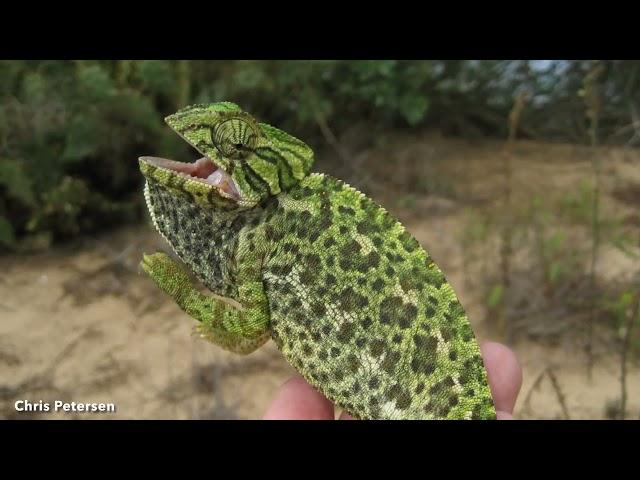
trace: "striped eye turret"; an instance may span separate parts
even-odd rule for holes
[[[243,159],[255,148],[258,137],[254,127],[248,122],[239,118],[232,118],[224,121],[215,126],[211,131],[212,142],[223,156],[234,159]]]

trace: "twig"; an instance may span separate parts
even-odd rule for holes
[[[513,144],[516,138],[521,116],[529,96],[528,91],[522,91],[516,98],[508,117],[509,131],[507,143],[505,147],[503,168],[504,178],[504,196],[505,222],[503,230],[501,250],[500,249],[501,261],[501,271],[503,291],[500,313],[500,332],[506,339],[508,343],[512,341],[513,331],[513,325],[508,319],[508,314],[506,304],[506,298],[510,291],[511,283],[511,259],[513,252],[513,236],[512,191],[513,173],[512,168]]]
[[[523,404],[523,408],[526,410],[530,410],[530,402],[532,394],[538,387],[542,381],[545,375],[550,367],[548,366],[540,371],[536,377],[525,397]]]
[[[640,291],[636,296],[635,306],[628,316],[627,323],[625,326],[625,334],[623,339],[623,343],[621,351],[621,364],[620,379],[621,389],[620,412],[620,418],[624,420],[626,416],[627,400],[627,359],[630,342],[636,319],[640,320]]]
[[[530,402],[532,394],[540,385],[545,376],[549,378],[563,413],[565,419],[570,419],[569,412],[566,403],[565,398],[556,376],[553,372],[553,367],[547,366],[540,371],[529,390],[523,403],[523,409],[530,411]]]
[[[600,239],[600,164],[596,149],[597,145],[598,121],[601,108],[601,99],[597,81],[604,72],[604,65],[596,64],[587,75],[584,80],[584,94],[586,110],[586,114],[590,121],[589,135],[592,149],[591,156],[594,179],[594,189],[592,209],[592,237],[591,262],[589,278],[590,294],[595,296],[596,278],[596,270]],[[594,361],[593,350],[593,335],[596,313],[595,303],[592,298],[587,329],[587,341],[586,345],[587,363],[587,373],[591,381]]]
[[[551,368],[546,372],[550,379],[555,392],[559,403],[562,409],[565,419],[569,420],[570,418],[568,410],[566,404],[564,395],[561,389],[558,380]]]

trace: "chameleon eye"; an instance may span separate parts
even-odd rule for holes
[[[256,133],[251,125],[242,119],[232,118],[218,124],[211,131],[212,141],[221,154],[227,158],[242,159],[246,157],[255,147],[257,139]]]

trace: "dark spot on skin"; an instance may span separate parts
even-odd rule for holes
[[[368,254],[366,259],[368,267],[374,268],[378,266],[379,265],[380,257],[378,253],[374,251],[373,251]]]
[[[378,387],[380,383],[378,378],[374,377],[375,378],[370,379],[368,383],[369,388],[373,390],[377,388],[379,388]]]
[[[318,316],[323,316],[326,312],[326,307],[321,303],[315,303],[312,308],[313,313]]]
[[[333,376],[336,381],[342,381],[344,378],[344,373],[343,371],[339,369],[335,369],[333,372]]]
[[[298,214],[298,222],[301,223],[308,223],[311,218],[311,213],[307,211],[303,211]]]
[[[295,254],[299,252],[299,246],[295,244],[291,243],[285,243],[283,247],[283,248],[285,252],[289,252]]]
[[[436,337],[432,336],[427,336],[416,334],[413,338],[415,345],[420,349],[429,352],[435,352],[437,348],[438,341]]]
[[[331,356],[335,358],[336,357],[340,354],[340,349],[339,349],[336,347],[331,347],[330,354]]]
[[[353,373],[354,373],[358,370],[359,366],[359,362],[355,354],[351,353],[353,354],[349,354],[346,360],[347,360],[347,366],[349,370]]]
[[[343,343],[347,343],[351,339],[354,334],[355,328],[353,324],[348,322],[344,322],[340,327],[338,332],[336,336],[337,340]]]
[[[309,268],[300,273],[299,278],[300,283],[308,286],[313,284],[315,280],[317,274],[317,270]]]
[[[378,357],[381,356],[385,348],[385,343],[383,340],[377,339],[372,341],[371,340],[369,347],[371,353],[374,357]]]
[[[358,338],[355,343],[358,348],[362,348],[365,346],[366,342],[367,341],[363,338]]]
[[[410,253],[416,250],[419,246],[416,240],[412,238],[408,232],[404,231],[399,238],[400,242],[405,250]]]
[[[461,328],[462,329],[461,334],[462,339],[464,342],[468,342],[472,340],[473,338],[473,333],[470,326],[468,324],[464,324]]]
[[[365,329],[371,326],[372,322],[372,320],[371,318],[367,316],[362,322],[362,325]]]
[[[375,231],[375,226],[373,225],[369,222],[365,221],[362,221],[357,224],[356,231],[361,234],[365,235],[374,231]]]
[[[318,357],[320,360],[325,361],[328,359],[328,355],[326,351],[321,351],[320,353],[319,351]]]
[[[379,278],[377,278],[372,284],[371,286],[374,291],[380,291],[384,288],[384,284],[385,285],[383,280]]]
[[[336,244],[336,241],[332,238],[331,237],[324,240],[323,244],[326,249]]]
[[[440,396],[449,390],[455,383],[451,377],[448,377],[440,382],[436,383],[430,387],[429,392],[432,396]]]
[[[397,383],[393,385],[385,392],[385,395],[388,400],[392,400],[398,396],[401,389],[400,387]]]
[[[339,233],[343,235],[347,233],[348,232],[348,228],[345,226],[340,226],[339,229]]]
[[[455,350],[451,349],[449,352],[448,356],[451,361],[455,361],[457,358],[457,353]]]
[[[396,296],[391,296],[393,297],[388,297],[383,300],[380,305],[380,323],[387,324],[398,318],[399,312],[403,302],[401,298]]]
[[[332,224],[332,220],[330,217],[326,216],[322,218],[321,219],[319,223],[320,230],[327,230]]]
[[[308,228],[305,226],[298,226],[297,230],[297,234],[298,238],[303,239],[305,239],[307,236],[308,232]]]
[[[418,290],[418,282],[413,277],[406,275],[405,275],[401,277],[399,282],[401,287],[405,292],[409,292],[412,290]]]
[[[306,356],[308,357],[312,355],[313,351],[313,350],[310,345],[305,343],[302,347],[302,353]]]
[[[406,409],[411,405],[412,401],[412,400],[408,392],[404,391],[396,400],[396,408],[402,410]]]
[[[416,386],[415,391],[416,394],[420,394],[423,390],[424,391],[425,386],[424,383],[421,382]]]
[[[389,277],[391,277],[395,274],[395,270],[390,266],[388,266],[385,270],[385,274]]]
[[[355,213],[355,211],[351,208],[340,205],[338,208],[338,211],[343,214],[348,215],[354,215]]]
[[[402,339],[402,336],[398,334],[395,334],[392,339],[392,341],[394,344],[398,344],[401,343]]]
[[[313,269],[318,268],[320,268],[322,264],[320,256],[316,254],[309,254],[306,259],[306,262],[308,267]]]
[[[343,256],[349,257],[354,255],[360,252],[361,248],[360,244],[355,240],[350,240],[340,248],[340,254]]]
[[[276,231],[271,225],[267,225],[265,228],[265,236],[267,240],[276,242],[282,239],[283,237],[283,233],[281,232]]]
[[[400,359],[400,353],[395,351],[388,351],[381,365],[382,369],[389,374],[393,373],[396,365]]]
[[[436,312],[434,308],[430,306],[427,306],[426,309],[426,316],[429,318],[431,318],[435,316]]]
[[[430,284],[434,286],[439,289],[445,281],[444,277],[440,271],[435,268],[428,268],[425,274],[425,280]]]
[[[353,259],[349,257],[342,257],[339,262],[340,267],[344,272],[351,270],[354,264],[355,263]]]
[[[417,308],[413,305],[409,304],[404,306],[400,315],[398,322],[399,326],[404,329],[408,328],[413,322],[417,315]]]
[[[451,328],[446,327],[442,327],[441,330],[441,334],[443,338],[444,341],[447,342],[453,338],[453,332]]]
[[[354,291],[352,287],[346,287],[340,294],[340,305],[342,309],[346,312],[350,312],[363,307],[368,304],[368,299],[362,295]]]
[[[479,405],[477,405],[473,408],[471,417],[473,420],[477,420],[481,419],[481,406]]]
[[[288,275],[291,271],[293,266],[289,265],[274,265],[271,269],[271,270],[275,275],[284,276]]]
[[[329,325],[324,325],[322,328],[322,330],[323,334],[328,335],[331,333],[332,329]]]
[[[435,370],[435,365],[433,361],[421,357],[417,357],[411,360],[411,366],[413,373],[422,373],[428,375],[432,374]]]

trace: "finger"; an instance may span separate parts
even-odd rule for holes
[[[496,411],[497,419],[500,420],[513,420],[513,417],[511,413],[500,411]]]
[[[322,395],[310,385],[300,376],[294,376],[283,385],[278,392],[263,418],[269,420],[329,419],[334,420],[334,412],[333,405]]]
[[[504,417],[512,414],[522,383],[522,370],[513,351],[501,344],[494,342],[486,342],[481,347],[484,362],[496,410]]]

